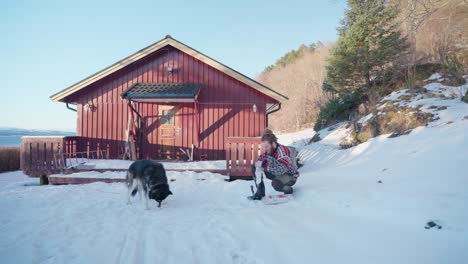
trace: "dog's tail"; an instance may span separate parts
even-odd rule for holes
[[[134,182],[133,189],[131,193],[131,196],[135,196],[139,190],[141,186],[141,181],[139,179],[135,179]]]

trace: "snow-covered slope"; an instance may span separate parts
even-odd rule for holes
[[[159,210],[154,202],[148,212],[137,198],[131,206],[125,204],[125,185],[99,183],[71,186],[36,186],[37,180],[26,177],[19,172],[0,174],[0,263],[268,263],[468,263],[468,169],[468,104],[461,102],[459,97],[418,98],[406,103],[420,105],[424,111],[437,111],[430,105],[442,105],[448,108],[436,112],[440,119],[424,127],[416,128],[408,135],[392,138],[383,135],[346,150],[340,150],[338,144],[348,133],[343,123],[320,132],[322,141],[307,145],[303,143],[314,134],[307,132],[280,136],[280,142],[296,143],[305,162],[296,188],[295,199],[287,204],[269,206],[246,200],[251,182],[245,181],[226,182],[220,175],[208,173],[168,172],[173,193]],[[425,86],[435,92],[456,93],[456,88],[446,87],[436,83]],[[424,229],[428,221],[436,221],[442,228]],[[387,99],[400,97],[396,92]],[[266,192],[273,192],[268,184]]]

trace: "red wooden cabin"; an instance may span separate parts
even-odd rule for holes
[[[280,104],[286,97],[180,42],[169,36],[165,38],[63,90],[50,97],[54,101],[66,103],[68,108],[77,110],[77,135],[80,139],[75,149],[82,151],[91,150],[105,150],[110,158],[121,158],[127,138],[126,131],[131,129],[136,140],[137,156],[141,159],[176,159],[180,157],[180,148],[187,149],[194,146],[194,159],[226,159],[226,137],[259,137],[268,123],[268,114],[280,109]]]

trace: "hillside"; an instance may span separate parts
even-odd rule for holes
[[[414,106],[437,117],[426,126],[415,128],[407,135],[390,138],[388,134],[380,135],[356,146],[342,150],[339,145],[349,134],[350,129],[345,122],[319,131],[321,140],[315,143],[308,143],[315,132],[309,129],[300,132],[280,135],[280,142],[298,147],[303,162],[294,200],[282,205],[268,206],[245,199],[250,193],[250,181],[226,182],[221,175],[208,173],[168,172],[173,195],[158,209],[155,202],[147,212],[138,200],[130,207],[125,202],[126,189],[124,185],[99,183],[71,186],[36,186],[37,180],[25,177],[21,172],[0,174],[0,233],[0,262],[5,263],[92,263],[101,262],[124,263],[305,263],[465,263],[468,258],[466,247],[468,241],[467,178],[466,165],[468,154],[468,104],[460,101],[460,92],[466,90],[468,86],[452,87],[441,84],[441,79],[436,76],[426,84],[427,94],[407,98],[408,91],[404,90],[389,95],[382,104],[390,102]],[[426,229],[428,222],[434,222],[435,227]],[[267,193],[274,192],[267,183]]]
[[[301,128],[310,127],[310,124],[314,123],[321,106],[330,100],[332,95],[322,90],[322,84],[326,75],[325,70],[326,59],[332,46],[331,44],[324,45],[319,43],[315,45],[313,49],[307,48],[300,49],[296,52],[292,51],[288,53],[276,63],[274,67],[270,67],[258,76],[257,80],[279,92],[288,96],[289,100],[282,102],[281,111],[271,114],[268,125],[275,131],[290,132],[301,130]]]
[[[411,40],[415,42],[415,47],[416,55],[420,61],[425,62],[429,61],[443,63],[445,59],[444,57],[453,52],[457,52],[460,60],[465,66],[468,65],[468,32],[466,29],[468,26],[468,1],[462,0],[392,0],[391,3],[399,5],[401,12],[399,19],[403,33],[409,36]]]

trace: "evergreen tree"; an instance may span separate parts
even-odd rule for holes
[[[271,71],[277,67],[285,67],[300,58],[307,52],[313,52],[315,51],[317,47],[323,47],[323,45],[321,42],[317,42],[317,44],[313,43],[309,45],[308,46],[303,44],[296,50],[292,50],[288,52],[276,61],[275,64],[266,67],[264,71],[266,72],[270,72]]]
[[[338,28],[339,36],[336,47],[333,50],[328,62],[327,71],[327,82],[330,84],[339,92],[353,91],[358,90],[365,93],[369,92],[371,88],[372,80],[381,80],[386,72],[394,67],[399,56],[407,48],[406,39],[402,37],[395,20],[398,14],[396,7],[388,5],[385,0],[348,0],[348,9],[345,14],[345,18],[342,20],[340,29]]]

